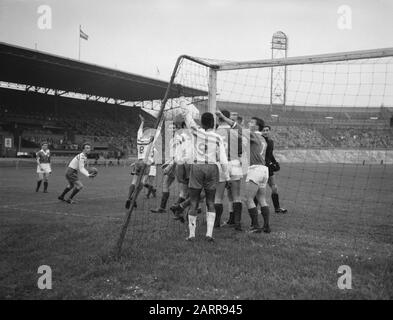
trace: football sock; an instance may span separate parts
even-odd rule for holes
[[[36,191],[38,191],[41,185],[42,181],[43,180],[38,180],[40,181],[37,181]]]
[[[234,224],[234,216],[233,203],[234,202],[230,201],[228,207],[229,214],[229,218],[227,222],[227,224]]]
[[[272,193],[271,197],[272,199],[275,210],[278,210],[280,208],[279,199],[279,195],[276,193]]]
[[[221,223],[221,218],[223,211],[223,204],[219,203],[217,203],[213,206],[215,206],[215,218],[214,227],[219,227]],[[207,213],[208,215],[208,212]]]
[[[263,217],[264,221],[264,227],[269,227],[269,219],[270,213],[269,206],[263,206],[265,207],[261,207],[261,213]]]
[[[161,201],[160,208],[165,209],[167,204],[168,199],[170,194],[169,192],[163,192],[162,195]]]
[[[230,211],[232,212],[229,212],[229,220],[228,218],[227,224],[234,224],[234,212]]]
[[[66,187],[63,192],[60,196],[61,198],[65,198],[63,197],[73,188]]]
[[[152,188],[154,187],[150,186],[152,185],[146,184],[143,186],[146,187],[148,191],[147,196],[148,198],[152,192]]]
[[[44,183],[44,191],[47,191],[48,186],[48,182],[46,180]]]
[[[211,237],[212,237],[213,233],[214,224],[215,224],[216,213],[214,212],[206,212],[206,216],[207,228],[206,236]]]
[[[241,202],[235,202],[233,203],[234,213],[234,224],[237,226],[235,227],[240,227],[241,223],[242,204]]]
[[[189,237],[195,237],[196,224],[197,216],[190,215],[188,216],[189,224]]]
[[[251,226],[255,228],[259,228],[258,216],[258,212],[256,207],[252,208],[249,208],[248,210],[251,220]]]
[[[74,188],[70,196],[70,199],[74,199],[73,198],[80,190],[81,189]]]

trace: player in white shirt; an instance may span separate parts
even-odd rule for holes
[[[155,131],[149,128],[144,128],[145,118],[141,115],[139,115],[141,122],[140,126],[137,133],[137,153],[138,159],[134,165],[134,169],[132,173],[132,180],[129,189],[128,197],[125,204],[125,208],[129,210],[131,203],[131,199],[135,189],[138,177],[143,171],[143,175],[139,189],[142,189],[144,185],[147,189],[155,188],[146,183],[150,170],[150,166],[154,161],[154,148],[151,149],[151,153],[148,159],[148,163],[145,165],[144,160],[147,150],[149,149],[149,145],[153,142],[154,135],[153,132]]]
[[[91,151],[91,145],[88,143],[84,143],[82,146],[82,152],[73,158],[69,164],[66,171],[66,177],[68,184],[61,195],[57,198],[60,200],[71,204],[74,203],[73,197],[84,187],[78,176],[78,171],[87,177],[94,178],[95,176],[94,174],[89,172],[86,168],[87,162],[87,156]],[[69,198],[65,200],[64,196],[71,190],[73,190]]]
[[[227,224],[233,227],[234,223],[233,216],[233,211],[242,211],[242,201],[240,193],[241,181],[243,174],[241,162],[241,157],[243,150],[243,141],[238,129],[234,129],[221,119],[217,118],[218,126],[216,131],[223,139],[229,164],[228,167],[230,181],[226,181],[226,178],[222,171],[220,171],[219,181],[216,188],[215,201],[215,208],[216,214],[215,227],[217,228],[221,226],[221,216],[223,212],[223,201],[225,189],[227,189],[228,197],[231,203],[232,215],[230,213],[230,218]],[[222,113],[228,118],[230,117],[229,111],[223,109]]]
[[[167,129],[165,134],[170,136],[171,138],[169,142],[169,158],[162,166],[163,171],[162,190],[162,194],[160,204],[158,208],[150,210],[153,213],[166,213],[166,208],[170,193],[170,187],[176,178],[177,163],[175,160],[175,156],[176,150],[179,144],[180,134],[176,131],[181,128],[182,124],[177,119],[172,123],[166,123],[166,127]]]
[[[156,164],[157,160],[156,160],[158,152],[156,148],[153,145],[153,157],[152,155],[153,160],[149,168],[149,172],[144,184],[144,186],[147,190],[146,198],[150,198],[150,194],[151,195],[155,198],[156,198],[156,192],[157,190],[155,186],[156,186],[156,176],[157,168]]]
[[[189,192],[189,186],[191,166],[193,162],[193,138],[192,131],[186,128],[185,122],[183,122],[182,129],[177,132],[177,139],[175,145],[176,176],[180,189],[179,196],[177,200],[170,208],[175,216],[175,220],[180,220],[181,222],[185,222],[183,212],[191,203]],[[204,201],[205,197],[204,195],[200,197],[200,201]],[[198,208],[197,213],[201,212],[201,208]]]
[[[206,240],[210,242],[214,241],[213,236],[213,231],[216,213],[214,205],[215,189],[219,177],[218,166],[220,165],[228,181],[229,180],[228,167],[228,162],[223,141],[220,135],[214,133],[214,115],[209,112],[202,114],[201,119],[202,128],[197,126],[191,115],[184,108],[185,114],[185,121],[187,126],[191,131],[193,141],[192,145],[193,159],[190,170],[189,189],[191,204],[188,215],[189,221],[189,236],[187,240],[193,241],[195,237],[196,224],[198,207],[202,188],[205,192],[207,209],[206,216],[207,225]]]
[[[44,181],[44,188],[43,192],[47,194],[48,182],[48,176],[52,173],[50,159],[51,156],[50,151],[48,148],[48,143],[44,141],[41,145],[41,150],[36,153],[37,169],[38,179],[37,181],[36,192],[38,192],[40,188],[42,181]]]

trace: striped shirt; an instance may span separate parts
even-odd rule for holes
[[[87,164],[87,158],[86,156],[83,152],[79,154],[72,159],[68,166],[69,167],[75,170],[79,170],[80,172],[86,176],[89,176],[89,172],[85,168]]]
[[[194,120],[192,119],[191,114],[188,113],[185,118],[186,124],[190,131],[192,138],[192,155],[193,163],[208,164],[216,164],[227,165],[228,163],[224,143],[220,135],[212,130],[205,130],[202,128],[198,127]]]

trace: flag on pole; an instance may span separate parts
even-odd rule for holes
[[[85,39],[83,40],[88,40],[88,35],[82,31],[81,27],[80,26],[80,38]]]

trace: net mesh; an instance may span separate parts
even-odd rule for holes
[[[390,123],[393,109],[393,57],[375,59],[345,60],[336,62],[290,65],[284,67],[243,69],[217,72],[217,109],[227,110],[242,117],[245,126],[252,117],[259,117],[272,127],[271,135],[275,145],[274,153],[282,168],[274,177],[274,183],[278,189],[281,206],[287,208],[290,213],[297,216],[296,223],[300,229],[309,224],[310,218],[318,222],[314,227],[320,236],[324,233],[328,236],[331,231],[344,233],[351,229],[351,241],[357,241],[363,233],[380,227],[379,223],[392,222],[391,212],[393,208],[392,196],[393,131]],[[187,225],[174,221],[170,211],[158,217],[149,210],[160,205],[160,191],[156,201],[143,201],[143,214],[134,214],[130,227],[133,240],[139,241],[146,238],[159,240],[165,237],[178,237],[187,234]],[[191,60],[183,59],[176,73],[174,85],[201,90],[205,95],[185,98],[188,103],[193,103],[202,112],[208,109],[209,68]],[[176,180],[171,186],[168,207],[174,202],[180,193]],[[272,94],[279,94],[285,104],[274,104]],[[156,181],[157,189],[161,190],[162,176],[160,167]],[[177,108],[180,102],[174,98],[165,108]],[[223,61],[198,58],[206,63],[220,65]],[[271,78],[272,72],[284,72],[278,77]],[[224,219],[229,212],[224,202]],[[248,216],[244,214],[243,223],[248,225]],[[280,86],[282,90],[275,90],[275,86]],[[200,223],[204,223],[204,219],[199,219]]]

